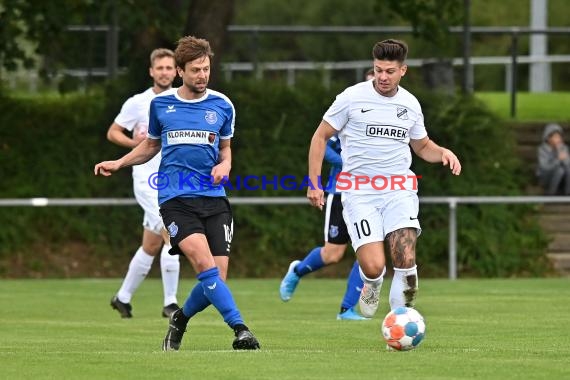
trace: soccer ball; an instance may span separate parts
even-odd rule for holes
[[[422,342],[425,336],[426,325],[422,316],[418,311],[412,308],[404,307],[399,307],[389,312],[384,319],[381,326],[383,338],[387,343],[389,347],[399,351],[405,351],[414,349]]]

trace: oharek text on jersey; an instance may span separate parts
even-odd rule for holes
[[[367,125],[366,130],[366,135],[372,137],[382,137],[389,138],[397,140],[403,140],[407,138],[407,129],[402,127],[393,126],[371,125]]]

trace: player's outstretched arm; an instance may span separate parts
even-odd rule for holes
[[[418,156],[428,162],[433,163],[441,162],[444,166],[448,166],[454,175],[459,175],[461,171],[461,165],[459,160],[455,154],[450,150],[440,146],[426,136],[422,139],[418,140],[411,140],[410,145],[415,153]]]
[[[141,164],[145,163],[151,159],[159,152],[161,147],[160,140],[147,138],[134,149],[119,159],[112,161],[104,161],[95,165],[94,170],[94,175],[100,175],[109,176],[114,172],[124,167]]]
[[[312,206],[322,209],[324,202],[324,194],[320,180],[323,159],[328,141],[337,131],[327,122],[323,120],[319,125],[312,138],[309,153],[308,166],[310,185],[307,191],[307,197]]]
[[[125,133],[126,129],[121,126],[114,121],[107,131],[107,139],[117,145],[128,148],[134,148],[142,142],[146,137],[146,132],[140,133],[134,133],[132,138],[128,137]]]
[[[97,175],[110,176],[114,172],[120,169],[120,162],[119,160],[116,160],[112,161],[104,161],[99,163],[95,165],[94,170],[94,174]]]

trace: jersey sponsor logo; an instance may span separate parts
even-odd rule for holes
[[[407,137],[407,129],[402,127],[393,126],[373,125],[367,125],[366,130],[366,136],[373,137],[383,137],[392,139],[397,140],[405,140]]]
[[[407,111],[407,109],[403,107],[397,107],[397,109],[396,116],[400,119],[404,120],[408,120],[409,119]]]
[[[216,123],[217,121],[217,115],[215,111],[205,111],[205,119],[207,123],[212,125]]]
[[[176,112],[176,108],[175,110],[174,105],[168,105],[167,108],[166,113],[169,113]]]
[[[212,145],[215,140],[215,133],[212,140],[211,136],[213,133],[209,131],[193,130],[179,130],[175,131],[171,131],[167,132],[167,145],[188,144],[207,144]]]
[[[176,222],[173,222],[167,227],[169,235],[172,237],[172,238],[176,236],[178,232],[178,226],[174,223]]]

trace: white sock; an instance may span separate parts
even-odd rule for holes
[[[390,299],[390,306],[392,310],[396,308],[405,306],[410,307],[414,307],[418,288],[418,279],[417,266],[406,269],[394,268],[394,274],[390,291],[389,301]]]
[[[383,271],[379,277],[375,279],[371,279],[366,276],[363,272],[360,266],[359,267],[359,273],[361,278],[365,284],[367,284],[371,285],[380,289],[383,283],[385,272],[386,274],[386,268],[384,267]]]
[[[173,303],[177,303],[177,293],[179,278],[180,266],[179,255],[170,255],[168,252],[172,246],[165,244],[162,249],[160,257],[160,261],[164,296],[164,307]]]
[[[130,303],[132,296],[145,278],[151,267],[154,257],[145,252],[142,247],[139,247],[134,256],[131,260],[128,271],[124,279],[121,287],[117,295],[119,300],[124,303]]]

